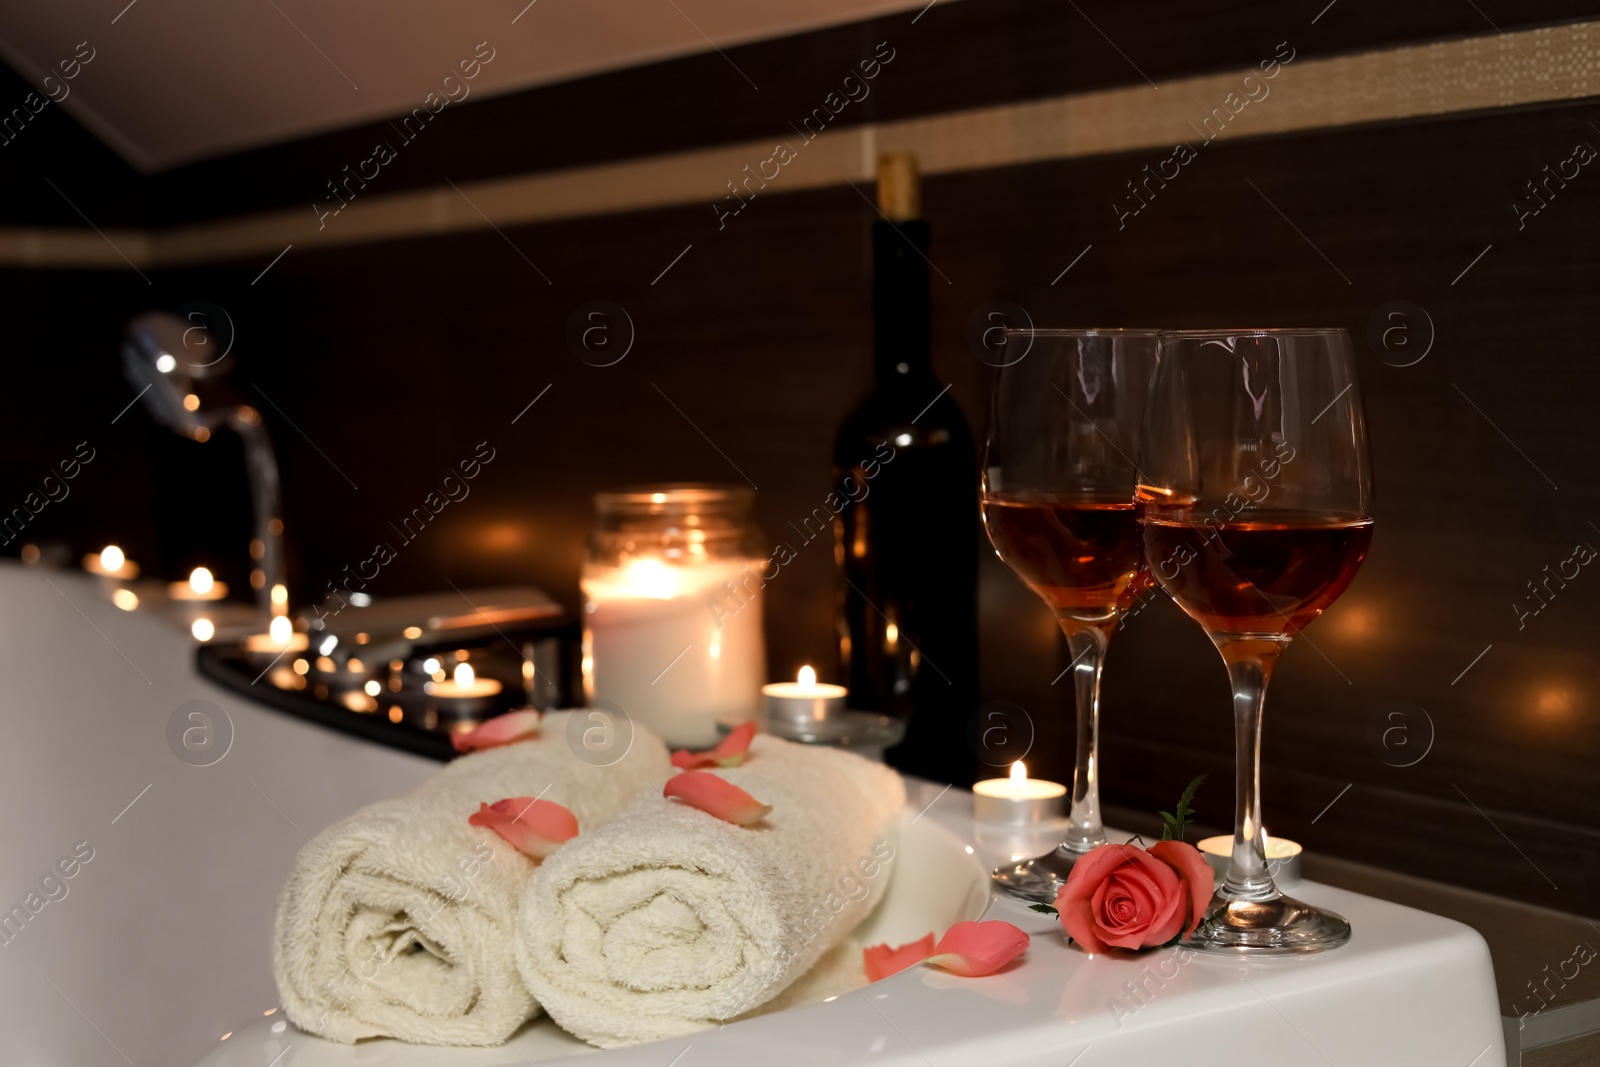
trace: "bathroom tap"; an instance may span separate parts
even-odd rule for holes
[[[259,410],[247,402],[229,380],[235,364],[230,345],[224,349],[208,327],[167,312],[153,311],[134,316],[127,326],[122,351],[125,374],[158,423],[189,439],[205,443],[218,429],[231,428],[242,441],[256,533],[250,552],[256,563],[250,578],[266,623],[275,615],[288,615],[286,572],[278,466]]]

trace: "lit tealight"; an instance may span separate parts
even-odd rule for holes
[[[139,599],[135,593],[125,588],[119,588],[112,594],[112,601],[115,606],[124,611],[133,611],[138,607]]]
[[[194,620],[191,626],[191,634],[197,641],[204,642],[210,641],[215,636],[215,627],[211,620],[202,617]]]
[[[90,573],[106,577],[123,580],[129,580],[139,577],[139,566],[127,558],[122,549],[114,543],[106,546],[97,554],[90,554],[83,557],[83,568]]]
[[[431,695],[441,699],[454,700],[480,700],[500,694],[502,687],[501,683],[493,679],[478,678],[470,663],[462,662],[455,667],[453,679],[432,683]]]
[[[249,652],[278,655],[288,652],[301,652],[309,647],[309,636],[294,631],[292,620],[285,616],[276,616],[270,621],[268,632],[264,634],[252,634],[244,638],[243,647]]]
[[[1043,822],[1063,817],[1066,787],[1059,783],[1028,777],[1025,764],[1020,760],[1013,763],[1007,778],[982,780],[974,784],[974,817],[978,822],[1017,825]]]
[[[187,581],[170,583],[168,590],[170,598],[176,601],[213,601],[223,599],[227,593],[226,584],[216,580],[213,574],[208,568],[201,566],[193,569]]]
[[[370,696],[375,697],[379,696],[382,691],[382,685],[376,680],[368,680],[364,686],[365,692]]]

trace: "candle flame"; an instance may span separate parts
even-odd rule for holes
[[[465,688],[473,686],[476,680],[473,668],[467,662],[460,662],[454,670],[454,683],[458,686]]]
[[[198,641],[205,642],[211,640],[215,632],[213,623],[208,619],[203,617],[195,619],[191,627],[192,636]]]
[[[293,634],[293,626],[291,620],[286,616],[275,616],[269,623],[269,636],[272,642],[280,646],[288,646]]]
[[[813,688],[816,684],[816,673],[814,669],[808,665],[801,667],[798,673],[797,680],[799,686],[803,688]]]
[[[653,599],[671,600],[678,593],[678,578],[675,570],[658,559],[637,559],[628,563],[624,569],[627,583],[637,595]]]
[[[197,567],[190,573],[189,582],[190,589],[195,593],[203,595],[211,592],[214,586],[214,576],[206,567]]]
[[[1024,762],[1018,759],[1011,766],[1009,776],[1013,797],[1021,800],[1027,778],[1027,771]]]
[[[99,556],[101,567],[109,572],[119,571],[125,564],[125,556],[121,548],[113,544],[105,547],[101,552]]]

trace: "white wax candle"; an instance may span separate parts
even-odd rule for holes
[[[586,696],[611,702],[674,746],[705,748],[719,740],[718,722],[735,723],[752,718],[760,704],[765,663],[758,560],[724,560],[679,564],[650,558],[633,560],[621,567],[587,564],[581,584],[586,598],[583,667]]]
[[[1059,783],[1027,777],[1025,765],[1018,761],[1013,764],[1008,778],[983,780],[974,784],[974,818],[981,822],[1016,824],[1034,823],[1061,817],[1067,787]]]

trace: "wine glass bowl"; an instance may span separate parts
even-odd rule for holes
[[[986,531],[1000,559],[1052,610],[1067,640],[1076,706],[1076,749],[1068,832],[1055,852],[994,872],[997,883],[1017,897],[1052,902],[1075,857],[1105,843],[1098,796],[1098,701],[1101,670],[1108,642],[1121,617],[1148,585],[1134,501],[1139,436],[1160,332],[1151,330],[1011,330],[1005,340],[1026,353],[997,371],[982,473],[982,514]]]
[[[1342,329],[1170,331],[1161,340],[1141,445],[1137,502],[1142,544],[1152,579],[1205,630],[1221,654],[1232,681],[1237,753],[1235,836],[1228,874],[1191,943],[1205,949],[1245,953],[1315,951],[1348,941],[1349,925],[1343,918],[1284,896],[1274,886],[1264,857],[1259,788],[1261,709],[1273,668],[1286,647],[1348,587],[1370,547],[1372,487],[1365,426],[1349,337]]]

